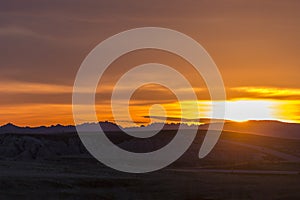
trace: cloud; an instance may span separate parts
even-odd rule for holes
[[[167,118],[163,116],[142,116],[146,119],[155,119],[163,121],[171,122],[175,122],[175,123],[179,122],[188,123],[201,123],[206,124],[211,122],[212,120],[212,119],[203,117],[203,118],[192,119],[176,117],[167,117]],[[213,122],[215,123],[222,122],[225,120],[223,119],[213,119]],[[227,120],[225,119],[226,122],[228,122],[231,120]]]
[[[62,93],[68,93],[72,91],[72,87],[63,85],[48,84],[36,83],[16,82],[0,82],[0,89],[2,94],[14,93],[23,94],[21,93],[34,94],[43,94]]]
[[[230,89],[234,92],[237,92],[243,94],[244,97],[253,98],[260,98],[279,99],[289,99],[293,100],[300,99],[300,89],[298,88],[282,88],[264,87],[236,87]]]
[[[15,27],[11,26],[13,27],[0,27],[0,36],[5,36],[10,35],[8,36],[15,35],[25,36],[34,37],[42,37],[42,35],[40,35],[33,31],[25,28]]]

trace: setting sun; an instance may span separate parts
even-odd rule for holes
[[[251,120],[274,120],[286,122],[299,123],[300,121],[297,117],[297,108],[300,103],[299,101],[287,101],[269,100],[247,99],[242,99],[238,100],[230,100],[225,102],[226,107],[226,111],[225,116],[220,116],[219,119],[222,119],[240,122]],[[162,104],[163,108],[169,112],[166,116],[161,116],[161,112],[159,110],[156,114],[155,109],[151,114],[154,122],[162,122],[166,120],[168,123],[175,122],[179,122],[182,117],[183,122],[190,124],[197,124],[201,118],[211,118],[212,115],[211,110],[212,104],[217,104],[221,102],[201,101],[197,101],[198,107],[198,111],[193,113],[190,115],[182,115],[181,109],[189,109],[190,102],[186,102],[166,104]],[[140,113],[140,116],[135,116],[137,121],[142,121],[149,122],[144,120],[143,116],[148,116],[149,114],[147,107],[144,107],[144,113]],[[138,106],[132,109],[142,109]]]

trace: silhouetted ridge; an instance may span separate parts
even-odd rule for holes
[[[246,122],[237,122],[229,121],[225,122],[223,130],[227,131],[243,133],[248,133],[252,134],[295,139],[300,139],[300,124],[292,123],[286,123],[278,121],[262,120],[251,120]],[[10,123],[0,126],[0,134],[10,133],[15,134],[43,134],[66,133],[76,133],[76,129],[74,125],[69,125],[65,126],[60,124],[50,126],[30,127],[20,127]],[[180,124],[178,123],[165,124],[163,123],[154,123],[144,127],[132,127],[124,128],[114,123],[105,121],[106,122],[99,122],[102,129],[106,132],[121,132],[121,130],[136,131],[144,131],[161,130],[163,126],[163,130],[177,130]],[[193,125],[181,124],[183,129],[194,129],[207,130],[209,125],[210,124],[204,124],[199,126]],[[80,125],[83,129],[90,130],[98,130],[94,128],[99,125],[96,123],[85,123]]]

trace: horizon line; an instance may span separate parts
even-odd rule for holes
[[[122,127],[122,126],[114,122],[108,121],[110,120],[104,120],[106,121],[90,122],[85,122],[81,124],[77,125],[77,126],[81,125],[88,124],[107,123],[109,123],[117,125],[118,127],[125,128],[133,128],[146,127],[154,124],[158,124],[173,125],[184,124],[190,126],[200,126],[210,124],[210,122],[204,123],[205,122],[200,122],[200,124],[198,125],[194,123],[190,124],[189,124],[186,122],[181,123],[179,122],[158,122],[150,123],[146,125]],[[285,124],[300,124],[300,123],[296,122],[286,121],[270,119],[251,119],[242,121],[238,121],[225,119],[216,119],[204,118],[200,118],[203,120],[220,120],[225,122],[223,123],[238,123],[257,122],[277,122]],[[7,122],[7,123],[0,125],[0,129],[1,128],[7,125],[12,125],[21,128],[36,128],[43,127],[48,128],[58,126],[65,126],[63,127],[71,126],[76,127],[76,126],[75,124],[62,124],[58,123],[49,125],[41,125],[37,126],[23,125],[19,125],[15,124],[12,122]],[[218,121],[217,121],[213,123],[218,123]]]

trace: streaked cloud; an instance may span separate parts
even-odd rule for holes
[[[298,88],[283,88],[263,87],[234,87],[236,88],[231,88],[231,90],[239,92],[244,93],[244,96],[248,97],[259,98],[265,98],[284,99],[300,99],[300,89]]]
[[[50,84],[23,82],[0,82],[0,89],[1,93],[5,94],[12,93],[23,94],[21,93],[34,94],[43,94],[64,93],[68,93],[72,92],[72,87],[63,85]]]

